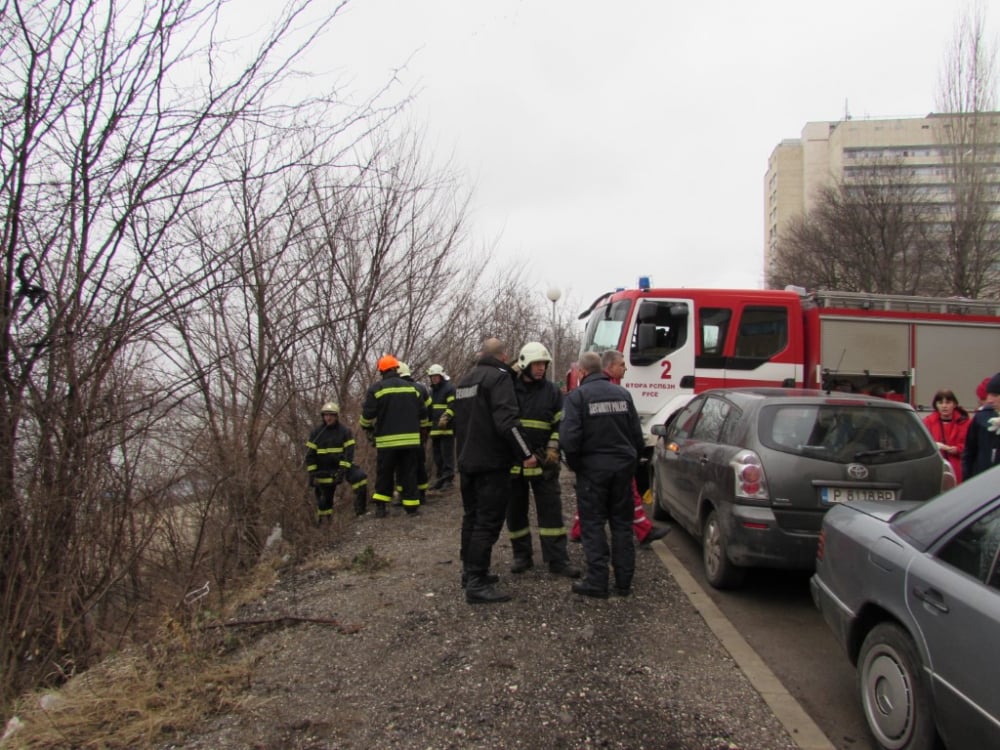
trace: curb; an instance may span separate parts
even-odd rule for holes
[[[669,548],[658,539],[651,544],[660,560],[677,582],[695,608],[746,676],[754,689],[760,694],[796,745],[803,750],[836,750],[835,747],[755,651],[736,629]]]

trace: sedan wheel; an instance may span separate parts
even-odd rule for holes
[[[712,510],[709,514],[704,523],[702,530],[702,542],[703,562],[707,580],[714,587],[719,589],[734,588],[742,584],[745,577],[745,569],[732,563],[727,556],[725,537],[716,512]]]
[[[931,750],[935,745],[936,735],[928,691],[925,684],[919,656],[910,636],[894,623],[883,623],[872,629],[862,644],[858,662],[858,685],[862,706],[868,726],[879,746],[888,750]]]

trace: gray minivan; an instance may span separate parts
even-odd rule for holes
[[[809,390],[773,388],[736,388],[705,391],[652,431],[657,437],[650,478],[655,518],[672,518],[701,541],[706,577],[715,588],[740,586],[748,566],[812,570],[814,566],[818,536],[824,513],[835,504],[860,500],[891,502],[899,500],[926,500],[955,485],[955,478],[916,412],[909,405],[875,397]]]

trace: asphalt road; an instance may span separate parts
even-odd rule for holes
[[[720,592],[710,586],[705,579],[701,559],[700,545],[680,527],[672,523],[673,531],[663,541],[749,643],[838,750],[876,750],[868,734],[856,694],[855,672],[814,606],[809,590],[809,574],[766,570],[751,570],[743,587],[734,591]]]

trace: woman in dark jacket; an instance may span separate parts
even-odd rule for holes
[[[966,446],[963,455],[963,478],[967,479],[996,465],[1000,465],[1000,418],[997,408],[1000,403],[1000,373],[996,373],[989,381],[986,387],[985,403],[974,415],[966,437]]]

